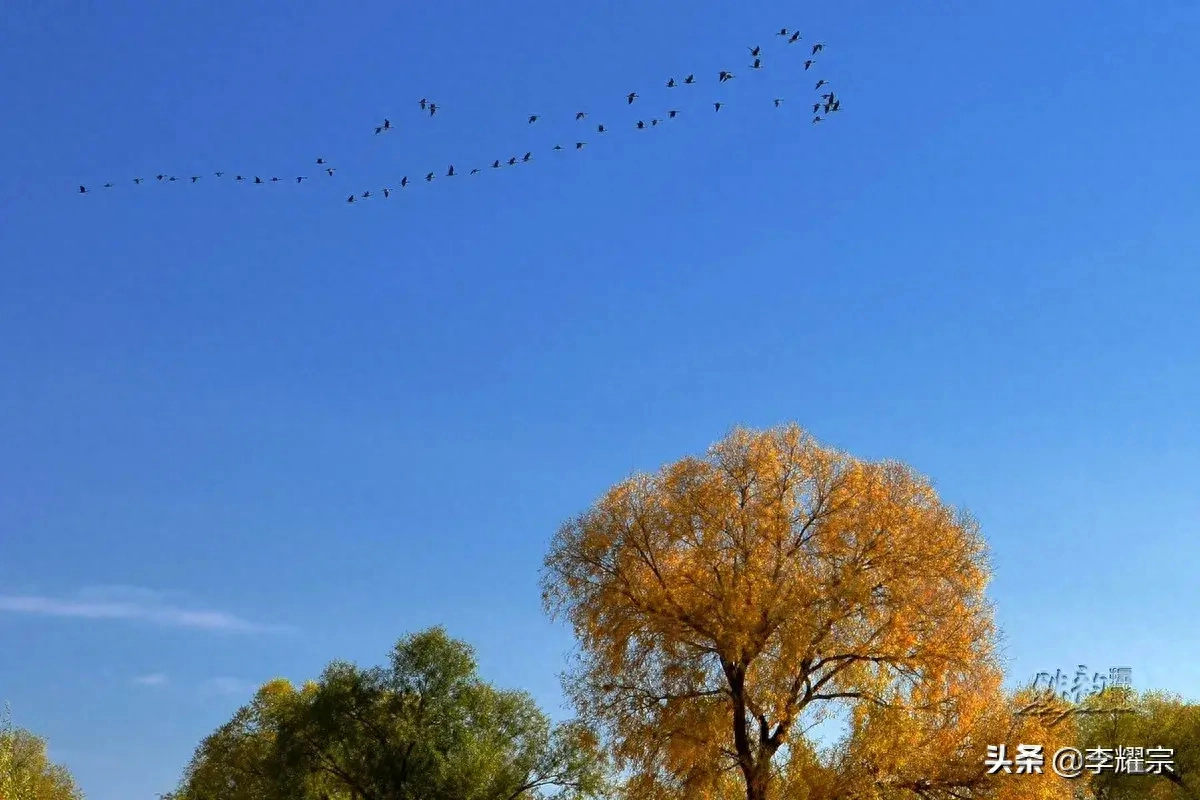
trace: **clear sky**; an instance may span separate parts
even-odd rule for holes
[[[93,800],[143,800],[172,787],[193,746],[268,677],[311,678],[333,657],[377,664],[398,636],[437,623],[477,646],[485,678],[530,690],[555,714],[569,632],[542,616],[536,578],[550,535],[615,480],[703,449],[737,423],[761,427],[795,419],[824,441],[865,457],[903,459],[933,477],[946,500],[974,511],[993,545],[994,598],[1016,681],[1053,668],[1132,666],[1135,685],[1200,694],[1195,615],[1200,431],[1197,106],[1199,5],[1184,0],[824,2],[806,4],[660,0],[582,5],[557,1],[294,3],[8,1],[0,34],[0,696],[69,763]],[[818,70],[843,98],[842,113],[816,127],[803,106]],[[784,25],[829,45],[809,74],[771,33]],[[437,181],[349,206],[344,197],[431,171]],[[534,163],[475,176],[442,176],[532,149]],[[661,84],[692,70],[704,79],[684,105]],[[312,180],[237,187],[214,171]],[[632,122],[679,104],[684,113],[653,131],[633,131]],[[746,68],[754,44],[775,48],[760,74]],[[590,142],[582,153],[545,151],[579,137]],[[611,119],[608,139],[575,132]],[[415,107],[422,95],[440,102],[436,119]],[[157,186],[157,172],[204,179]],[[339,169],[331,179],[311,163],[319,155]],[[715,86],[716,69],[733,69],[736,80]]]

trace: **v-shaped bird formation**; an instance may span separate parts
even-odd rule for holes
[[[820,41],[807,46],[799,31],[783,27],[772,36],[778,47],[748,46],[748,68],[756,73],[775,69],[792,84],[785,97],[774,97],[771,102],[775,109],[791,108],[799,103],[802,108],[811,108],[811,124],[818,124],[841,110],[841,101],[825,78],[813,79],[811,71],[826,46]],[[703,85],[726,84],[739,78],[732,69],[718,70],[715,76],[698,77],[696,73],[668,77],[660,83],[668,101],[662,111],[633,115],[642,117],[635,120],[595,122],[586,108],[575,111],[572,120],[561,120],[576,125],[572,133],[548,149],[553,153],[583,152],[593,140],[607,140],[611,130],[646,131],[658,128],[681,117],[690,116],[706,107],[719,114],[729,103],[723,100],[706,102],[700,92]],[[492,171],[529,163],[535,160],[535,150],[529,149],[518,155],[512,155],[473,165],[461,172],[452,163],[444,169],[414,171],[413,175],[402,175],[391,185],[348,194],[344,201],[351,204],[379,196],[385,199],[422,179],[426,183],[459,175],[476,176]],[[302,185],[311,180],[309,175],[280,176],[228,171],[215,171],[199,175],[176,175],[160,172],[147,178],[140,176],[125,181],[127,185],[184,183],[191,185],[212,180],[251,185],[281,184]],[[337,169],[323,157],[317,157],[311,165],[313,175],[325,180],[337,177]],[[437,117],[442,106],[427,97],[423,97],[413,105],[416,112],[430,119]],[[795,52],[798,43],[802,62],[776,67],[767,53]],[[641,110],[645,102],[638,90],[623,94],[623,106],[631,111]],[[398,127],[389,116],[373,127],[375,136],[391,133]],[[526,113],[526,124],[533,129],[543,128],[547,123],[541,113]],[[81,184],[78,189],[79,194],[91,194],[95,189]],[[115,183],[107,182],[98,187],[103,190],[117,188]]]

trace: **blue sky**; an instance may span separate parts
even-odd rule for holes
[[[1197,107],[1199,6],[1179,0],[1041,4],[1023,0],[734,4],[704,0],[585,5],[526,0],[504,3],[252,3],[76,3],[12,0],[0,31],[0,162],[0,696],[13,702],[17,721],[47,735],[94,800],[147,798],[171,788],[195,744],[270,676],[311,677],[333,657],[377,664],[398,636],[438,622],[476,646],[486,678],[530,690],[556,714],[568,632],[542,616],[536,584],[542,556],[557,526],[626,474],[700,451],[736,423],[762,427],[795,419],[824,441],[868,458],[901,458],[933,477],[946,500],[973,510],[993,546],[994,596],[1016,679],[1044,670],[1132,665],[1135,685],[1199,693],[1195,622],[1200,433]],[[815,127],[797,100],[812,89],[790,53],[751,76],[747,49],[786,24],[829,44],[820,66],[845,102],[840,117]],[[344,196],[456,164],[459,171],[538,147],[532,165],[411,187],[407,194],[347,206]],[[133,175],[316,174],[318,155],[339,167],[335,178],[257,188],[216,182],[132,187]],[[622,95],[638,90],[647,116],[674,104],[661,82],[692,70],[707,79],[671,126],[636,133]],[[572,112],[583,109],[615,130],[580,153],[546,153],[549,143],[576,139]],[[443,109],[432,121],[414,106],[425,95]],[[725,67],[739,78],[718,88],[710,76]],[[382,137],[370,131],[386,115],[398,127]],[[77,184],[119,186],[79,197]]]

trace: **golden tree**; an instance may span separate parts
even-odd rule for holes
[[[1011,734],[1015,721],[1000,691],[991,608],[985,599],[985,546],[973,520],[942,504],[928,481],[900,463],[863,461],[820,445],[795,425],[759,432],[737,429],[702,456],[683,458],[652,476],[637,475],[611,488],[592,508],[560,528],[544,564],[543,597],[549,613],[569,619],[579,642],[578,662],[563,683],[583,718],[605,731],[632,798],[715,800],[741,795],[749,800],[966,796],[995,795],[1010,784],[1032,796],[1069,796],[1063,781],[1025,776],[996,781],[984,776],[985,737]],[[822,746],[810,729],[839,715],[848,732],[835,746]]]

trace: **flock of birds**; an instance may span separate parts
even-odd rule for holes
[[[841,101],[825,79],[815,80],[812,110],[812,124],[818,124],[841,110]],[[233,182],[259,184],[290,182],[301,184],[309,180],[309,176],[299,175],[286,178],[216,171],[211,174],[216,179],[230,178]],[[630,126],[638,130],[652,129],[680,116],[680,109],[674,108],[664,111],[662,116],[639,119]],[[493,160],[488,168],[500,169],[530,162],[535,156],[531,150],[523,154]],[[206,175],[179,176],[166,173],[152,175],[153,182],[168,183],[183,181],[193,184],[200,182]],[[818,41],[810,46],[803,65],[803,73],[810,73],[825,45]],[[590,127],[588,112],[580,110],[574,113],[575,122],[584,124],[597,135],[608,134],[610,127],[602,123]],[[747,47],[753,61],[747,67],[756,71],[764,69],[762,45]],[[794,45],[802,41],[801,32],[782,28],[774,35],[788,45]],[[679,79],[671,77],[665,81],[665,88],[672,89],[699,83],[694,73]],[[589,142],[581,139],[553,145],[552,151],[583,151]],[[417,104],[420,110],[431,118],[438,116],[439,104],[422,97]],[[327,178],[333,178],[338,169],[319,156],[313,164]],[[350,204],[376,196],[376,192],[367,190],[347,195],[346,202]],[[374,127],[375,136],[387,133],[396,129],[389,117]],[[737,78],[731,70],[720,70],[716,77],[717,83],[723,84]],[[626,106],[633,106],[641,97],[636,91],[625,94]],[[400,189],[408,187],[415,180],[404,174],[395,185]],[[427,183],[434,181],[439,175],[438,171],[429,171],[420,176]],[[387,199],[397,189],[389,186],[377,190],[379,195]],[[461,174],[452,163],[443,175],[448,178]],[[529,114],[527,125],[534,125],[542,119],[541,114]],[[473,166],[465,174],[476,175],[482,173],[485,167]],[[776,97],[772,100],[774,108],[782,108],[786,98]],[[717,100],[711,104],[715,114],[719,112],[726,104]],[[78,189],[79,194],[90,194],[94,189],[81,184]],[[133,177],[131,183],[140,185],[148,181],[142,177]],[[100,188],[107,190],[115,188],[116,184],[107,181]]]

